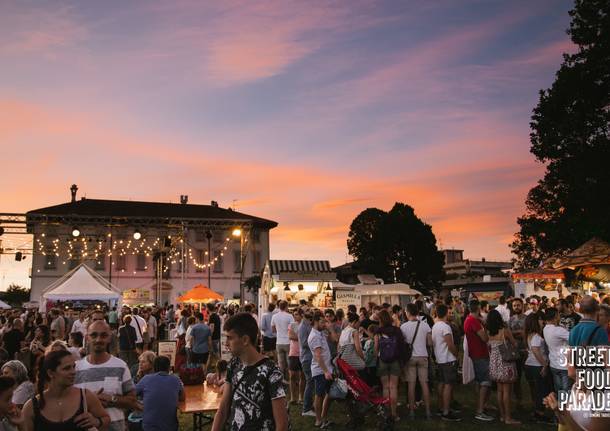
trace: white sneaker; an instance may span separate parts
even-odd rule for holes
[[[486,414],[487,413],[481,412],[483,413],[480,413],[475,416],[475,419],[482,421],[488,422],[494,420],[494,417]]]
[[[315,411],[311,410],[310,410],[306,412],[304,412],[300,415],[304,416],[316,417],[314,416],[316,416]]]

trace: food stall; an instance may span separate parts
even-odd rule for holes
[[[295,306],[302,300],[315,307],[323,308],[332,307],[333,303],[333,286],[336,282],[336,274],[332,269],[329,261],[311,260],[267,260],[261,278],[261,286],[258,292],[258,310],[259,316],[266,312],[269,302],[276,303],[281,300],[286,300],[291,306]]]
[[[377,304],[389,303],[393,305],[397,304],[403,307],[407,304],[413,302],[415,295],[421,295],[421,292],[411,288],[408,284],[402,283],[398,283],[386,284],[382,283],[378,284],[359,284],[351,285],[349,284],[335,283],[336,308],[342,308],[346,310],[346,306],[352,303],[358,307],[365,306],[370,302]]]
[[[565,276],[563,272],[564,271],[540,268],[536,270],[523,271],[512,274],[514,293],[516,297],[522,296],[529,297],[533,295],[544,296],[549,298],[558,297],[565,286]]]

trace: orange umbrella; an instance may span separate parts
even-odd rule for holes
[[[213,291],[207,287],[201,284],[199,284],[178,298],[178,302],[199,303],[205,303],[215,301],[221,301],[225,298],[223,296]]]

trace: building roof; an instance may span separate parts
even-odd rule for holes
[[[32,210],[25,214],[31,220],[34,216],[69,217],[109,217],[171,219],[210,220],[250,223],[257,227],[272,228],[278,226],[277,222],[266,219],[211,205],[203,205],[172,203],[129,201],[93,199],[87,199],[83,199],[58,205]]]

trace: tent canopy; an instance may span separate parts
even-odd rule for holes
[[[571,269],[582,266],[599,265],[610,264],[610,244],[598,238],[593,238],[585,243],[581,246],[564,256],[556,258],[551,266],[555,269]]]
[[[100,275],[83,263],[81,264],[54,282],[43,291],[42,298],[53,300],[99,300],[106,301],[121,298],[121,292],[119,290]]]
[[[381,284],[358,284],[352,285],[340,283],[333,283],[333,287],[342,290],[352,290],[363,295],[421,295],[421,292],[411,288],[408,284],[403,283]]]
[[[207,287],[201,284],[199,284],[178,298],[178,302],[197,303],[204,303],[216,301],[221,301],[225,298],[223,296],[213,291]]]
[[[9,309],[12,307],[6,303],[5,302],[0,300],[0,309]]]

